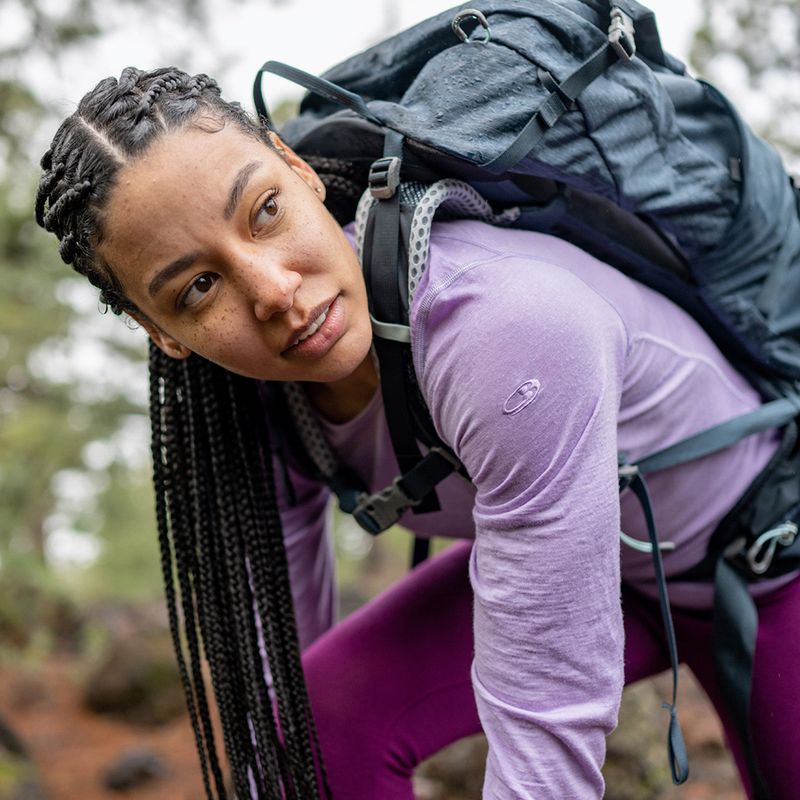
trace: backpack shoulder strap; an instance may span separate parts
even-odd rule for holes
[[[385,155],[373,164],[370,188],[363,195],[356,214],[356,248],[365,273],[375,345],[381,372],[381,386],[388,425],[401,474],[389,487],[363,498],[354,513],[361,526],[374,533],[393,525],[409,508],[416,514],[440,509],[434,487],[455,470],[468,477],[463,466],[438,436],[418,384],[412,361],[409,310],[427,265],[432,225],[437,212],[446,212],[449,218],[479,219],[497,225],[511,225],[520,218],[520,210],[514,206],[496,214],[488,201],[467,183],[453,179],[443,179],[429,184],[396,181],[393,177],[400,169],[393,161],[402,157]],[[391,224],[396,228],[394,237],[383,231],[382,226]],[[429,449],[424,455],[420,449],[419,441]]]

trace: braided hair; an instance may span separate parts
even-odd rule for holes
[[[226,781],[216,745],[211,709],[204,678],[204,660],[210,672],[232,784],[237,797],[312,800],[330,795],[303,675],[285,551],[275,497],[271,448],[260,382],[233,374],[194,354],[179,362],[150,344],[150,407],[156,512],[169,621],[208,798],[226,798]],[[190,76],[172,67],[146,72],[127,67],[118,79],[106,78],[82,99],[76,111],[62,123],[41,162],[43,171],[35,201],[36,222],[59,238],[61,258],[98,287],[103,302],[116,313],[138,311],[97,251],[104,235],[104,210],[120,168],[139,157],[161,135],[196,122],[234,125],[270,145],[266,130],[251,119],[238,104],[223,101],[215,81],[204,75]]]

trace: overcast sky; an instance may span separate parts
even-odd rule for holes
[[[167,8],[155,15],[118,9],[109,1],[103,18],[111,21],[112,31],[94,44],[65,59],[57,76],[38,69],[40,85],[48,85],[48,91],[58,97],[64,113],[70,113],[79,98],[103,76],[116,75],[128,64],[148,68],[172,62],[190,71],[206,71],[220,81],[225,95],[250,107],[251,84],[256,70],[268,58],[285,61],[315,74],[375,42],[389,31],[394,32],[455,5],[454,0],[340,0],[334,4],[320,0],[285,0],[278,2],[244,0],[237,4],[222,0],[213,4],[208,35],[202,36],[176,23],[176,16]],[[656,13],[665,49],[685,60],[692,31],[699,21],[699,4],[690,0],[656,0],[648,4]],[[264,84],[268,99],[274,103],[288,96],[298,96],[301,90],[278,78],[266,78]]]

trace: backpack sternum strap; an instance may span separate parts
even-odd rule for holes
[[[767,430],[784,426],[800,415],[800,397],[792,393],[786,397],[768,402],[754,410],[726,421],[683,440],[640,460],[636,465],[641,473],[648,473],[673,467],[702,457],[726,448],[751,435]]]
[[[389,487],[370,495],[364,494],[353,512],[353,516],[361,527],[369,533],[375,535],[396,524],[405,512],[420,505],[438,483],[458,469],[460,465],[457,459],[443,448],[433,447],[427,453],[412,469],[395,479]]]

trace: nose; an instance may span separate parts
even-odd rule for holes
[[[264,322],[268,320],[275,314],[286,312],[292,307],[297,290],[302,282],[301,276],[296,272],[277,265],[267,265],[253,270],[251,280],[249,281],[254,313],[257,319]]]

